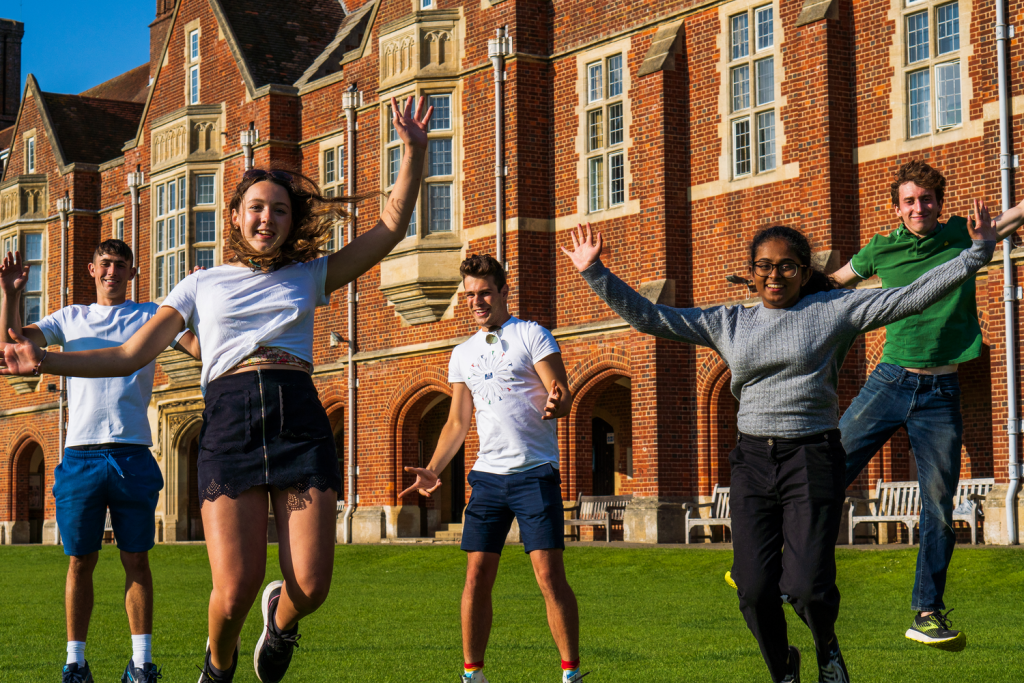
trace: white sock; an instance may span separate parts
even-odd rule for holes
[[[85,649],[86,643],[83,641],[67,641],[67,656],[66,665],[75,664],[81,666],[85,666]]]
[[[132,635],[133,663],[136,668],[142,668],[144,664],[152,662],[152,648],[151,644],[152,634],[146,634],[144,635]]]

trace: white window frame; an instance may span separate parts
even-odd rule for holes
[[[189,32],[188,38],[189,62],[197,62],[200,56],[200,49],[199,40],[200,34],[199,29],[195,29]]]
[[[0,237],[0,246],[3,254],[20,250],[24,263],[30,266],[29,281],[26,285],[21,297],[20,314],[23,325],[36,323],[47,315],[47,241],[46,226],[41,224],[5,231]],[[28,236],[40,236],[39,253],[35,255],[28,253]],[[32,302],[38,302],[38,316],[28,316],[29,307]],[[34,281],[38,284],[38,289],[30,289]]]
[[[26,154],[26,173],[35,173],[36,167],[36,140],[35,136],[27,137],[25,146]]]
[[[189,68],[188,77],[188,81],[189,105],[195,105],[200,103],[200,69],[199,65],[194,65]]]
[[[116,216],[112,222],[112,238],[124,241],[125,236],[124,234],[125,220],[123,216]]]
[[[899,28],[903,45],[901,59],[903,67],[902,76],[906,107],[905,131],[907,140],[921,138],[959,128],[964,125],[964,82],[965,78],[964,67],[966,55],[963,51],[969,37],[964,32],[965,26],[959,0],[905,0]],[[940,54],[939,10],[953,5],[957,7],[955,46]],[[910,25],[913,18],[926,17],[927,42],[922,46],[916,48],[912,57],[910,35]],[[953,93],[944,93],[940,86],[939,73],[955,68],[955,79],[943,80],[940,85],[952,83]],[[927,100],[912,102],[912,93],[927,88]],[[911,87],[911,79],[919,79],[925,72],[927,76],[923,86]],[[949,97],[953,104],[944,110],[939,108]],[[946,120],[946,114],[953,114],[956,120]]]
[[[192,179],[189,185],[191,192],[190,199],[187,203],[190,208],[190,223],[192,228],[188,235],[192,239],[189,245],[193,266],[198,265],[208,268],[217,265],[220,221],[219,220],[218,202],[219,194],[218,190],[219,174],[214,170],[197,170],[190,174]],[[212,215],[213,239],[200,239],[200,216]],[[201,202],[199,190],[201,180],[211,179],[211,186],[212,196],[206,201]]]
[[[779,27],[778,6],[774,3],[765,3],[751,6],[743,11],[729,15],[726,21],[727,43],[724,85],[729,118],[728,132],[729,176],[731,180],[739,180],[776,171],[782,167],[779,146],[781,120],[778,111],[780,104],[779,88],[782,72],[781,53],[777,34]],[[746,72],[746,90],[738,96],[736,75]],[[761,89],[762,76],[771,75],[770,87]],[[762,140],[763,132],[771,130],[770,137]],[[771,34],[761,32],[766,23]],[[747,28],[736,30],[744,20]],[[771,60],[771,68],[767,69],[768,60]]]
[[[320,143],[319,150],[320,182],[321,193],[327,197],[341,197],[347,194],[347,179],[346,175],[347,161],[345,147],[346,137],[342,135]],[[342,232],[344,228],[344,223],[337,223],[332,230],[332,236],[326,247],[328,251],[332,252],[339,248],[343,242]],[[333,161],[333,166],[328,162]]]
[[[208,267],[219,265],[221,237],[221,173],[216,167],[191,167],[184,171],[179,171],[161,177],[151,182],[152,229],[151,244],[152,261],[151,298],[155,301],[161,300],[197,265]],[[213,222],[212,239],[199,240],[199,223],[201,214],[212,214]],[[200,198],[199,187],[204,178],[212,178],[212,196]],[[171,219],[174,222],[175,231],[172,248],[168,232]],[[175,204],[173,210],[169,205],[173,186]],[[170,258],[174,259],[174,273],[168,271]]]
[[[626,136],[627,107],[625,71],[628,67],[625,52],[616,52],[588,62],[585,67],[586,91],[586,106],[583,113],[584,146],[586,155],[586,213],[591,214],[623,206],[628,202],[628,189],[626,175]]]

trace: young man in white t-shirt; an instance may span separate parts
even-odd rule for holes
[[[579,632],[577,600],[567,581],[563,566],[564,530],[556,420],[570,413],[571,401],[560,350],[550,332],[538,324],[511,317],[507,307],[509,291],[503,267],[489,255],[473,255],[460,265],[467,303],[480,331],[453,350],[448,371],[453,394],[449,416],[427,468],[404,468],[417,479],[401,496],[415,490],[427,497],[440,486],[439,475],[464,443],[475,407],[480,450],[468,481],[473,490],[464,516],[462,550],[468,553],[467,577],[461,607],[465,672],[460,680],[466,683],[487,683],[482,671],[492,618],[491,594],[502,550],[513,520],[517,518],[524,547],[530,558],[546,604],[549,625],[562,661],[562,683],[575,683],[587,675],[579,672]]]
[[[125,604],[132,637],[133,654],[121,679],[123,683],[155,683],[160,674],[151,659],[153,589],[147,551],[154,545],[156,504],[164,479],[149,449],[153,445],[147,413],[154,381],[155,361],[128,377],[69,379],[69,416],[64,457],[54,472],[57,521],[66,553],[70,557],[65,596],[68,638],[67,661],[62,672],[63,683],[91,683],[93,678],[83,653],[93,604],[93,571],[97,563],[108,507],[126,578]],[[97,304],[68,306],[22,329],[19,311],[22,291],[35,274],[21,260],[20,253],[6,255],[0,267],[0,342],[10,342],[9,329],[22,334],[41,347],[58,344],[71,351],[119,346],[155,315],[159,305],[126,300],[127,285],[136,275],[131,249],[121,240],[112,239],[99,244],[87,269],[95,280]],[[179,338],[176,347],[198,357],[197,339],[189,332]]]

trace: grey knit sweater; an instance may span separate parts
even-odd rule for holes
[[[614,311],[638,331],[660,337],[710,347],[720,354],[732,372],[731,392],[739,399],[738,429],[748,435],[794,438],[820,433],[838,427],[839,417],[837,390],[839,370],[856,336],[925,310],[976,273],[992,256],[996,242],[975,240],[971,248],[963,251],[958,257],[926,273],[910,285],[901,288],[852,290],[842,289],[805,296],[789,309],[769,309],[760,304],[753,307],[674,308],[651,303],[623,282],[598,261],[581,273],[590,286]]]

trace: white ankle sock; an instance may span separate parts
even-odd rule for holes
[[[152,634],[146,634],[144,635],[132,635],[133,663],[136,668],[142,668],[144,664],[152,662],[152,648],[151,644]]]
[[[69,665],[74,663],[84,667],[85,661],[85,649],[86,643],[83,641],[67,641],[67,657],[66,664]]]

